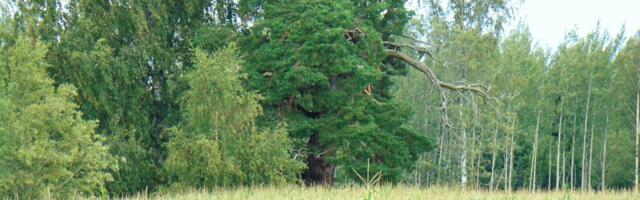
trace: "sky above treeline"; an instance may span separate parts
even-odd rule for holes
[[[612,35],[617,34],[622,26],[626,25],[626,35],[630,36],[636,33],[640,28],[640,0],[527,0],[519,7],[519,17],[523,22],[527,23],[532,34],[542,47],[555,47],[564,39],[565,33],[573,28],[577,28],[578,33],[582,36],[596,29],[599,20],[601,28],[606,30]]]
[[[517,11],[516,19],[507,29],[514,28],[518,23],[523,22],[527,24],[531,33],[541,47],[556,47],[564,38],[567,32],[575,28],[581,37],[596,29],[599,21],[601,29],[607,30],[612,35],[617,34],[622,26],[626,25],[626,36],[630,36],[637,33],[640,29],[640,0],[512,0],[516,3]],[[411,9],[416,9],[422,0],[409,0],[407,6]],[[63,4],[68,1],[62,0]],[[417,11],[420,13],[425,11]]]
[[[567,32],[575,28],[581,37],[596,29],[599,21],[601,30],[607,30],[612,37],[618,33],[623,25],[626,25],[626,36],[630,36],[636,33],[640,28],[640,0],[523,0],[514,0],[517,9],[515,19],[507,28],[507,31],[514,28],[520,23],[524,23],[528,25],[531,33],[540,46],[544,48],[553,48],[563,41]],[[414,9],[418,8],[421,0],[410,0],[407,5],[410,9]],[[427,12],[418,10],[418,14]]]

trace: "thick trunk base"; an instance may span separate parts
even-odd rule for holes
[[[320,157],[313,155],[309,155],[307,161],[307,169],[302,175],[302,177],[308,185],[333,185],[334,180],[333,175],[335,170],[335,166],[331,165],[321,156]]]

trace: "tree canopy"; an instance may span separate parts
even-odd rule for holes
[[[359,174],[380,173],[382,183],[401,183],[425,186],[455,185],[463,188],[504,189],[574,189],[639,188],[640,126],[640,63],[640,32],[627,39],[623,29],[615,35],[599,28],[584,36],[571,30],[557,47],[545,49],[537,44],[524,22],[516,26],[518,2],[502,0],[437,1],[381,0],[197,0],[189,1],[13,0],[0,3],[0,195],[18,198],[68,197],[74,193],[123,195],[160,190],[294,184],[351,184],[360,182]]]

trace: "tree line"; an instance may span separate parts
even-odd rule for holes
[[[615,36],[598,27],[586,35],[579,35],[576,30],[569,31],[562,42],[555,48],[544,49],[536,44],[525,24],[521,24],[509,32],[503,30],[505,19],[509,20],[515,11],[497,1],[472,1],[468,3],[451,2],[447,5],[432,1],[424,5],[431,13],[416,20],[410,30],[414,36],[424,38],[432,45],[434,56],[443,62],[426,60],[440,75],[449,80],[474,81],[489,89],[489,94],[498,99],[497,104],[467,93],[445,91],[441,91],[421,88],[430,81],[412,71],[406,77],[398,77],[398,97],[411,103],[416,113],[408,123],[420,132],[431,133],[437,142],[436,150],[423,154],[410,181],[423,185],[453,185],[472,188],[501,189],[555,190],[572,189],[580,190],[629,189],[638,190],[638,134],[639,120],[640,66],[638,62],[640,33],[627,37],[623,26]]]
[[[0,195],[22,198],[36,198],[52,194],[61,198],[75,194],[104,195],[133,194],[140,191],[301,183],[311,184],[349,184],[358,182],[358,174],[379,171],[383,182],[512,190],[637,188],[640,88],[640,34],[626,39],[623,28],[617,36],[598,29],[583,37],[572,31],[558,47],[547,51],[535,44],[524,23],[507,34],[504,27],[514,21],[517,5],[510,1],[439,1],[307,0],[97,1],[27,1],[9,1],[0,7],[4,14],[0,19]]]

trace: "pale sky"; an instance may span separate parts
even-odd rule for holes
[[[640,28],[640,0],[526,0],[519,10],[519,14],[522,20],[527,23],[533,36],[539,43],[543,47],[556,47],[564,38],[566,32],[576,27],[581,37],[595,29],[599,19],[601,28],[606,29],[612,36],[617,34],[623,24],[626,24],[626,36],[634,35]]]
[[[525,0],[522,5],[519,0],[513,0],[517,5],[517,12],[516,18],[510,26],[507,26],[507,31],[515,27],[518,22],[525,22],[528,26],[533,36],[540,46],[544,48],[548,47],[555,48],[565,38],[565,33],[575,27],[578,31],[579,36],[583,36],[594,30],[599,20],[601,29],[607,30],[612,37],[618,33],[622,25],[626,23],[626,36],[630,36],[636,33],[640,28],[640,0]],[[410,9],[414,10],[418,8],[421,0],[410,0],[407,5]],[[420,14],[422,11],[415,11]]]

